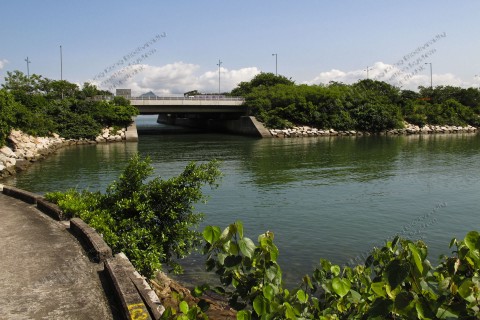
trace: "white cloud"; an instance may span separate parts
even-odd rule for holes
[[[100,88],[113,90],[117,88],[131,88],[133,95],[138,95],[152,90],[156,95],[181,95],[185,92],[195,90],[206,93],[218,93],[218,69],[214,69],[201,73],[199,65],[179,61],[161,66],[154,66],[145,64],[133,66],[128,69],[118,70],[113,70],[103,78],[91,82]],[[403,89],[417,90],[419,86],[430,86],[429,66],[420,63],[410,68],[402,68],[381,62],[377,62],[368,68],[368,78],[387,82]],[[321,73],[313,79],[303,83],[310,84],[317,84],[322,83],[327,84],[331,81],[342,82],[348,84],[354,83],[367,77],[366,68],[348,71],[334,69]],[[231,70],[221,67],[221,92],[229,92],[242,81],[249,81],[256,75],[260,73],[260,68],[252,67]],[[439,74],[433,73],[433,86],[448,85],[464,87],[480,86],[480,77],[476,77],[468,82],[451,73]],[[123,83],[118,83],[119,79]]]
[[[382,62],[376,62],[374,65],[368,68],[368,75],[369,79],[379,80],[404,89],[417,90],[419,86],[430,86],[430,80],[429,65],[419,64],[411,67],[390,65]],[[367,73],[366,69],[362,69],[350,71],[344,71],[333,69],[331,71],[323,72],[310,81],[306,81],[307,84],[318,84],[322,83],[327,84],[331,81],[340,82],[350,84],[367,78]],[[476,83],[480,83],[480,79],[478,77],[471,83],[463,80],[452,73],[438,74],[433,73],[432,77],[434,86],[445,85],[464,87],[469,87]]]
[[[8,62],[8,60],[4,59],[0,59],[0,70],[3,69]]]
[[[158,95],[171,95],[182,94],[187,91],[196,90],[206,93],[218,92],[218,69],[205,72],[202,74],[197,73],[200,66],[183,62],[177,62],[161,66],[139,65],[132,68],[121,71],[114,78],[115,70],[100,81],[92,82],[101,88],[108,89],[113,83],[115,88],[128,88],[132,89],[132,95],[138,95],[150,91],[152,91]],[[248,81],[261,71],[255,67],[249,67],[236,70],[231,70],[224,68],[220,69],[221,91],[226,92],[231,91],[240,81]],[[105,82],[110,76],[111,82]],[[124,81],[119,85],[118,80]]]

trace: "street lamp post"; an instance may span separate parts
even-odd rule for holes
[[[275,74],[277,77],[278,73],[278,55],[277,53],[273,53],[272,56],[275,56],[275,72],[276,70]]]
[[[61,80],[63,80],[63,60],[62,49],[62,45],[60,45],[60,63],[61,71],[60,69],[61,73]]]
[[[28,57],[27,55],[27,58],[25,60],[27,64],[27,76],[29,79],[29,65],[31,62]]]
[[[61,81],[63,81],[63,60],[62,45],[60,45],[60,60]],[[64,94],[63,89],[62,87],[61,95],[62,101],[64,98]]]
[[[218,83],[219,86],[218,91],[220,96],[221,90],[221,85],[220,87],[221,81],[221,77],[220,79],[221,71],[221,66],[222,62],[219,58],[219,61],[217,65],[218,65],[219,69],[219,83],[218,81],[219,85]]]
[[[366,70],[363,71],[366,71],[367,75],[367,81],[369,78],[369,66],[367,66]]]
[[[431,84],[431,88],[433,91],[433,80],[432,67],[432,63],[428,63],[428,62],[424,64],[429,64],[430,66],[430,76],[431,82],[430,80]]]

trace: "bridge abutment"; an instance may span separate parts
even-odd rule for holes
[[[138,134],[135,120],[135,116],[132,120],[133,120],[129,127],[128,126],[125,132],[125,140],[127,141],[131,141],[133,142],[138,141]]]

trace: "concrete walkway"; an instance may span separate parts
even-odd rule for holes
[[[0,194],[0,319],[114,319],[112,312],[116,308],[111,308],[100,279],[99,274],[104,265],[91,262],[74,236],[70,234],[65,224],[53,220],[38,211],[35,207],[13,198]]]

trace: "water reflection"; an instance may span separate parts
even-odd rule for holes
[[[138,144],[136,143],[113,143],[93,145],[83,145],[61,148],[47,158],[36,162],[29,167],[26,172],[19,173],[18,175],[4,179],[4,183],[18,186],[25,189],[42,194],[46,192],[64,190],[71,188],[98,190],[104,190],[107,184],[116,178],[131,156],[138,151]]]
[[[260,234],[268,230],[274,231],[280,252],[280,262],[290,283],[295,283],[300,276],[311,271],[321,256],[341,264],[378,245],[442,203],[448,204],[435,212],[437,222],[424,228],[416,226],[414,231],[427,239],[433,257],[447,250],[450,237],[462,237],[471,229],[480,229],[478,218],[478,200],[480,193],[480,135],[469,134],[449,135],[303,138],[287,139],[254,139],[245,137],[204,134],[156,135],[141,136],[139,142],[84,146],[59,150],[57,154],[34,164],[28,171],[6,181],[35,192],[62,190],[73,187],[103,190],[119,173],[134,152],[150,156],[157,175],[166,178],[179,174],[189,161],[208,161],[215,158],[222,161],[223,180],[217,190],[204,189],[211,198],[207,205],[198,204],[197,209],[206,213],[205,224],[214,224],[224,227],[238,219],[243,220],[248,236],[254,239]],[[201,272],[204,264],[196,257],[186,262],[194,278]]]

